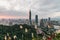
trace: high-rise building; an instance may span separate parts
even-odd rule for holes
[[[44,27],[44,23],[42,18],[40,21],[40,26],[43,27]]]
[[[31,25],[32,24],[31,19],[31,9],[29,12],[29,24]]]
[[[38,15],[36,15],[35,18],[36,25],[38,25]]]
[[[48,20],[49,21],[52,19],[49,17]]]

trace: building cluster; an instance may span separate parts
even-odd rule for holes
[[[34,22],[35,20],[34,24],[31,17],[31,9],[29,12],[29,24],[31,25],[36,24],[34,25],[38,25],[38,15],[35,15],[35,19]]]
[[[19,24],[23,24],[36,25],[40,26],[39,25],[41,26],[45,26],[49,24],[49,25],[53,25],[51,24],[55,25],[59,25],[60,27],[60,23],[57,21],[53,20],[52,21],[50,17],[47,19],[40,19],[39,21],[38,16],[39,15],[35,15],[35,19],[32,19],[31,15],[32,16],[31,10],[29,10],[29,19],[1,19],[0,21],[0,25],[10,25],[8,26],[12,25]]]
[[[47,19],[41,19],[40,22],[40,27],[48,27],[46,26],[50,27],[53,27],[50,17]],[[37,25],[38,27],[38,15],[35,15],[35,23],[33,24],[31,17],[31,11],[30,9],[29,16],[29,24],[32,25]]]
[[[53,27],[56,28],[56,29],[59,28],[60,29],[59,27],[56,26],[60,26],[60,24],[59,21],[56,21],[56,20],[51,20],[51,18],[49,17],[47,19],[44,19],[42,18],[42,19],[41,18],[39,22],[38,15],[35,15],[35,20],[33,22],[31,17],[31,10],[29,11],[29,21],[28,22],[30,25],[36,25],[41,27],[48,27],[48,28],[53,28]],[[56,28],[57,27],[57,28]]]

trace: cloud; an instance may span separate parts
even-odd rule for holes
[[[34,10],[34,13],[35,13],[39,15],[39,18],[47,18],[47,17],[53,17],[53,16],[56,17],[59,16],[59,13],[60,13],[60,5],[59,4],[60,4],[60,0],[45,0],[45,1],[42,1],[42,3],[39,4],[37,7],[39,6],[39,8],[37,8],[35,7],[36,10]],[[41,1],[40,1],[41,2]],[[40,6],[39,5],[40,5]],[[58,15],[57,15],[58,14]]]
[[[10,10],[12,11],[0,11],[0,14],[3,15],[15,16],[28,16],[28,12],[16,11]]]
[[[55,12],[51,14],[50,17],[55,18],[55,17],[59,17],[60,16],[60,12]]]
[[[56,17],[60,16],[59,12],[60,14],[60,0],[0,0],[0,15],[5,15],[8,16],[6,15],[13,16],[27,16],[28,18],[28,13],[31,8],[32,14],[32,18],[35,18],[36,13],[38,16],[39,14],[39,18],[42,18],[53,17],[53,16]],[[1,14],[1,13],[2,13],[3,14]],[[59,14],[59,15],[58,16],[58,14]]]

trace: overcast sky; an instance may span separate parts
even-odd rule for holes
[[[60,17],[60,0],[0,0],[0,18],[9,18],[7,19],[12,18],[28,18],[29,16],[29,10],[31,9],[32,14],[32,18],[34,18],[36,14],[39,16],[39,19],[42,18],[52,17],[50,18]]]

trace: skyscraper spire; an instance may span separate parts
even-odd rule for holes
[[[29,10],[29,24],[31,25],[32,24],[31,19],[31,10]]]

